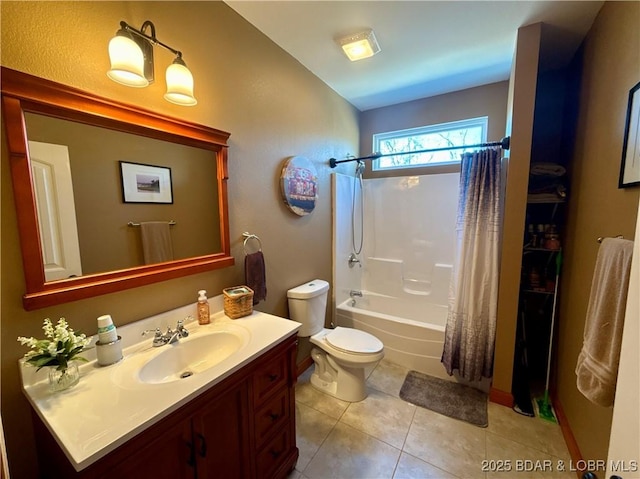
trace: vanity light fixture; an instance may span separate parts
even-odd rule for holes
[[[342,48],[347,57],[352,61],[355,61],[370,57],[374,55],[380,51],[380,47],[374,34],[373,30],[369,29],[368,30],[339,38],[336,41]]]
[[[154,23],[147,20],[143,24],[139,31],[123,21],[120,22],[120,29],[109,43],[109,53],[111,68],[107,73],[108,77],[117,82],[127,86],[136,87],[145,87],[154,82],[154,69],[153,46],[158,45],[172,52],[176,57],[166,71],[166,80],[167,90],[164,97],[167,101],[180,105],[189,106],[197,104],[193,91],[194,84],[192,75],[182,58],[182,53],[163,43],[156,38]],[[145,33],[148,29],[150,34]]]

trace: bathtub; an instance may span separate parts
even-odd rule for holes
[[[364,291],[363,296],[355,298],[355,304],[350,298],[336,307],[336,326],[350,327],[371,333],[383,342],[385,350],[385,359],[409,369],[445,379],[451,380],[441,363],[444,340],[444,335],[448,306],[426,303],[423,298],[397,298]]]

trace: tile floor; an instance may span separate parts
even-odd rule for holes
[[[559,427],[541,419],[522,416],[503,406],[489,403],[489,427],[480,428],[408,403],[399,398],[399,392],[408,370],[384,360],[367,376],[368,397],[360,403],[350,403],[336,399],[313,388],[309,382],[313,365],[299,379],[296,388],[296,413],[297,443],[300,453],[296,468],[287,479],[374,479],[378,478],[431,479],[557,478],[576,479],[576,472],[559,471],[559,464],[568,464],[570,457]],[[536,465],[545,470],[536,471],[526,470]],[[508,470],[498,471],[499,466]]]

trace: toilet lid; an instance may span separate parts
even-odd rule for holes
[[[349,352],[358,353],[379,353],[383,348],[383,343],[377,338],[366,332],[350,328],[337,327],[324,337],[330,345],[338,349]]]

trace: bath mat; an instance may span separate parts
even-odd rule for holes
[[[487,403],[488,395],[472,387],[434,377],[415,371],[410,371],[405,379],[399,394],[402,399],[413,404],[480,427],[488,427]]]

